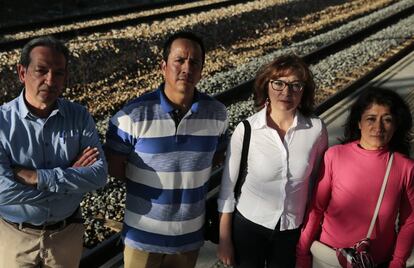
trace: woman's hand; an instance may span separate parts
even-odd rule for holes
[[[232,213],[222,213],[220,216],[220,238],[217,253],[217,257],[221,260],[224,265],[229,266],[233,266],[235,262],[234,259],[234,249],[232,241],[232,235],[231,237],[232,229],[231,230],[232,222]]]
[[[217,255],[218,259],[220,259],[223,264],[227,266],[233,266],[234,264],[234,249],[233,244],[231,239],[220,239],[220,241],[218,246]]]

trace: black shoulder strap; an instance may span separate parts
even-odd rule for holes
[[[239,173],[237,181],[234,192],[235,192],[235,197],[237,200],[239,196],[241,192],[241,188],[245,180],[245,178],[247,174],[247,160],[249,148],[251,132],[251,127],[248,121],[246,120],[241,121],[244,125],[245,130],[244,135],[242,149],[242,154],[240,164]]]

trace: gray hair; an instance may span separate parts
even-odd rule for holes
[[[65,57],[66,61],[66,66],[67,66],[69,59],[69,51],[67,47],[59,40],[51,36],[43,36],[45,37],[40,37],[33,39],[26,44],[23,48],[21,52],[21,55],[19,63],[25,67],[26,68],[28,67],[31,61],[30,54],[33,48],[40,46],[44,46],[52,49],[60,53]]]

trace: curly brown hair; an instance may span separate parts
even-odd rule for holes
[[[309,116],[313,113],[314,109],[315,83],[313,79],[313,75],[308,66],[299,56],[292,54],[291,54],[278,57],[271,62],[261,67],[256,75],[254,86],[254,99],[255,107],[259,110],[263,108],[268,98],[268,84],[271,79],[275,79],[293,74],[297,75],[300,80],[305,84],[300,104],[299,103],[298,109],[304,116]]]

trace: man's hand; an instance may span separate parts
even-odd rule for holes
[[[27,185],[32,186],[36,186],[37,184],[37,172],[34,170],[27,169],[22,167],[14,167],[13,170],[15,177],[16,180],[21,183]]]
[[[223,164],[225,157],[225,153],[226,151],[224,150],[220,150],[222,151],[216,151],[213,157],[212,167],[213,165],[213,167],[217,167]]]
[[[110,175],[116,178],[123,180],[125,179],[125,171],[127,163],[128,156],[115,153],[106,147],[105,148],[105,154],[108,164],[108,169],[109,175]]]
[[[77,158],[77,159],[72,166],[73,167],[86,167],[91,165],[97,161],[97,157],[99,156],[99,152],[97,148],[96,147],[92,148],[89,145],[88,147],[84,149],[84,150]]]

